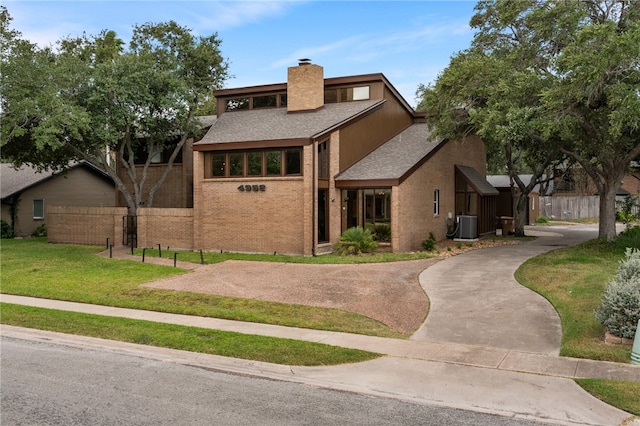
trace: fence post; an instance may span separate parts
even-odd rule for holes
[[[157,244],[158,246],[159,253],[159,257],[162,258],[162,253],[161,244]]]
[[[178,253],[176,252],[174,252],[174,267],[176,267],[177,263],[177,257]]]
[[[142,255],[142,263],[146,262],[145,261],[145,256],[146,248],[143,248]]]

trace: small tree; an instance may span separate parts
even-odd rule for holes
[[[638,322],[640,318],[640,249],[633,249],[629,248],[626,252],[626,259],[621,262],[615,279],[607,285],[602,299],[601,306],[595,313],[596,319],[612,334],[619,337],[634,338]]]

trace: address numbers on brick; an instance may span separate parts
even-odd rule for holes
[[[266,189],[266,185],[262,184],[258,185],[239,185],[237,189],[241,192],[264,192]]]

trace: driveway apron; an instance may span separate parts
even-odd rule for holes
[[[560,318],[550,303],[543,297],[519,284],[514,277],[514,272],[527,259],[557,248],[573,245],[597,237],[597,226],[567,226],[542,231],[527,229],[527,235],[538,236],[536,240],[517,245],[503,246],[469,252],[443,260],[428,268],[419,275],[419,282],[430,298],[430,311],[426,321],[410,339],[414,340],[455,343],[553,355],[558,355],[561,341],[561,327]]]

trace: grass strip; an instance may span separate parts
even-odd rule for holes
[[[239,333],[137,320],[47,309],[0,303],[1,310],[0,323],[9,325],[106,339],[229,357],[287,365],[313,366],[332,365],[361,362],[377,358],[382,355],[364,351],[296,340],[243,334]]]
[[[624,257],[624,251],[628,244],[640,244],[636,239],[627,242],[619,238],[614,244],[606,243],[601,240],[594,240],[572,247],[555,250],[528,260],[516,271],[515,277],[520,283],[547,298],[557,311],[561,319],[563,336],[560,355],[565,356],[628,363],[630,362],[631,347],[627,345],[609,345],[604,343],[604,328],[595,318],[594,311],[599,307],[604,289],[616,273],[619,263]]]
[[[314,307],[198,293],[141,288],[140,284],[186,272],[176,268],[123,260],[103,258],[95,254],[103,248],[95,247],[47,244],[43,239],[27,239],[23,240],[3,240],[0,252],[2,256],[2,293],[145,310],[270,324],[396,338],[406,338],[407,336],[376,320],[357,314],[336,309]]]
[[[615,380],[587,379],[576,379],[577,383],[590,394],[608,404],[613,405],[620,409],[637,416],[640,416],[640,383],[634,382]]]

